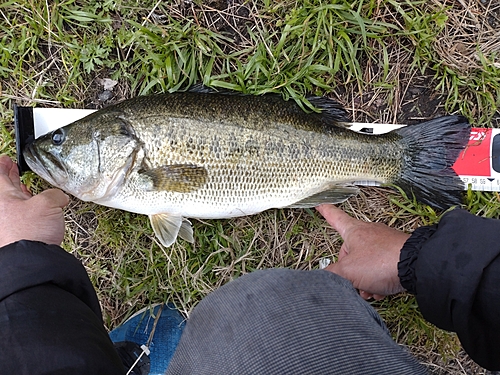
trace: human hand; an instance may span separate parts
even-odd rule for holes
[[[400,251],[410,235],[392,228],[380,223],[369,223],[360,221],[351,217],[340,209],[332,205],[325,204],[316,208],[332,227],[338,231],[344,242],[341,247],[337,262],[329,265],[326,270],[333,272],[351,281],[354,287],[360,291],[360,295],[365,299],[374,298],[378,300],[388,295],[395,294],[403,291],[398,275],[398,266]]]
[[[69,202],[69,197],[61,191],[56,189],[47,190],[35,196],[31,195],[25,185],[21,183],[17,166],[7,155],[1,155],[0,160],[0,247],[23,239],[39,241],[49,244],[61,245],[64,235],[64,222],[63,209]]]

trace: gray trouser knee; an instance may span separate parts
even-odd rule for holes
[[[324,270],[304,271],[281,269],[254,272],[232,281],[206,297],[193,311],[182,336],[169,368],[168,374],[405,374],[423,374],[427,371],[407,352],[393,341],[385,325],[376,311],[359,296],[351,283],[337,275]]]

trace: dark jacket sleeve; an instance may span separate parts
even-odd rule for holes
[[[456,332],[465,350],[480,365],[490,370],[500,370],[500,220],[477,217],[463,210],[454,210],[444,215],[438,225],[417,229],[407,241],[402,249],[399,265],[399,277],[404,288],[415,295],[420,309],[424,317],[432,323],[445,330]]]
[[[3,374],[121,374],[125,372],[117,354],[102,323],[101,311],[94,289],[82,264],[74,257],[59,247],[31,241],[22,241],[0,248],[0,360]]]

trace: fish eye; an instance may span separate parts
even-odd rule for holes
[[[64,142],[65,138],[65,133],[63,129],[58,129],[54,131],[53,131],[51,136],[52,142],[54,145],[58,146],[62,144]]]

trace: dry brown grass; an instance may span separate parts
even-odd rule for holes
[[[444,28],[434,42],[435,48],[444,64],[464,74],[476,69],[481,69],[486,65],[493,66],[500,69],[500,2],[493,0],[455,0],[447,1],[433,0],[432,3],[439,8],[444,9],[447,17]]]

